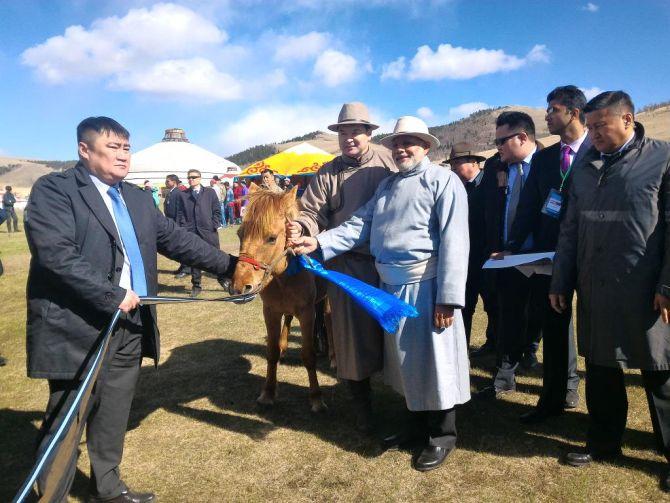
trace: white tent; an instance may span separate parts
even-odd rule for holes
[[[237,165],[228,160],[189,142],[186,138],[183,130],[175,129],[167,129],[163,141],[133,154],[131,158],[131,166],[125,181],[141,186],[145,180],[149,180],[154,187],[163,187],[167,174],[176,174],[186,185],[186,174],[189,169],[198,169],[202,175],[203,185],[207,186],[210,179],[215,175],[222,177],[231,178],[238,175],[242,171]]]

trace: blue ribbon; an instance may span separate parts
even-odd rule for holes
[[[382,327],[386,332],[393,333],[397,331],[401,319],[407,317],[418,317],[419,314],[415,307],[382,290],[350,276],[336,271],[324,269],[323,265],[312,258],[302,255],[293,260],[289,268],[290,273],[306,270],[333,283],[344,290],[352,299],[369,313]]]

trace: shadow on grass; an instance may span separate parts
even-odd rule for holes
[[[150,367],[142,367],[142,378],[135,400],[129,428],[136,428],[143,419],[159,408],[170,412],[247,436],[260,442],[272,431],[278,428],[306,432],[343,449],[367,457],[375,457],[382,453],[376,440],[358,434],[352,429],[353,415],[347,393],[342,385],[321,386],[329,411],[322,414],[310,413],[306,372],[303,386],[281,381],[281,366],[302,366],[297,348],[290,348],[279,367],[278,399],[273,407],[260,407],[254,402],[264,383],[264,377],[252,374],[248,356],[264,357],[265,349],[263,345],[226,340],[208,340],[175,348],[168,359],[156,371]],[[508,457],[526,458],[539,456],[558,460],[567,452],[581,448],[584,441],[588,418],[584,412],[570,411],[539,426],[524,426],[517,420],[520,415],[531,410],[531,406],[507,400],[474,400],[458,408],[459,439],[458,447],[469,451],[482,452]],[[380,435],[396,431],[404,422],[405,400],[375,380],[374,387],[374,407]],[[624,437],[625,447],[644,450],[655,448],[652,433],[628,428]],[[666,463],[627,457],[617,464],[645,472],[663,473]],[[189,403],[205,398],[219,410],[205,410],[194,407]],[[520,385],[517,392],[539,394],[540,385]],[[482,388],[490,382],[488,377],[472,376],[474,388]],[[323,358],[319,362],[320,372],[331,373]]]

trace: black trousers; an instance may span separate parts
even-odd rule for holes
[[[496,281],[500,326],[496,348],[497,352],[497,369],[494,379],[494,386],[498,389],[508,390],[515,388],[515,372],[525,352],[536,352],[539,342],[541,325],[531,309],[531,280],[524,275],[515,268],[506,268],[498,271],[498,276]]]
[[[119,465],[122,458],[124,441],[130,409],[140,371],[142,348],[141,326],[139,322],[139,312],[122,317],[110,343],[107,355],[100,372],[87,407],[79,424],[77,438],[81,438],[85,424],[87,436],[86,441],[91,467],[89,494],[105,498],[114,498],[127,489],[120,477]],[[79,380],[49,380],[50,394],[37,451],[39,457],[57,430],[75,396]],[[78,453],[75,449],[52,501],[66,501],[76,472]],[[46,478],[38,479],[38,491],[42,495]]]
[[[456,423],[456,413],[455,408],[445,410],[427,411],[410,411],[410,425],[412,436],[422,440],[428,445],[442,447],[452,451],[455,446],[457,438]]]
[[[14,208],[15,207],[6,207],[7,215],[7,223],[8,233],[14,232],[18,232],[18,217]],[[12,229],[12,223],[13,225],[13,232]]]
[[[620,451],[627,418],[628,404],[623,371],[619,368],[605,367],[592,364],[586,361],[586,401],[589,414],[589,426],[587,436],[587,450],[592,453],[610,454]],[[647,398],[657,448],[670,463],[670,371],[650,371],[642,370],[642,377]]]
[[[550,412],[558,412],[563,411],[567,389],[576,390],[579,383],[579,377],[576,370],[577,362],[577,356],[571,326],[572,309],[571,304],[565,312],[559,314],[551,308],[548,296],[551,280],[551,276],[534,274],[530,279],[531,295],[531,304],[535,312],[534,316],[541,320],[541,331],[544,342],[543,349],[543,387],[537,407]]]
[[[487,286],[482,269],[476,270],[472,270],[473,265],[469,265],[469,271],[466,286],[465,306],[461,311],[465,328],[467,345],[470,345],[472,322],[479,296],[481,296],[484,310],[487,315],[486,344],[495,345],[498,320],[498,314],[496,298]]]

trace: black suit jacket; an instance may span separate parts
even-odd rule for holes
[[[518,253],[529,234],[533,236],[533,251],[555,251],[558,239],[560,219],[554,218],[540,212],[552,188],[559,191],[562,180],[560,173],[560,142],[535,153],[531,161],[532,169],[519,197],[519,203],[511,231],[508,247],[514,253]],[[563,199],[560,218],[564,215],[568,203],[567,198],[568,188],[575,169],[579,169],[579,164],[585,153],[591,145],[588,135],[576,154],[570,171],[562,189]]]
[[[165,199],[164,206],[164,213],[166,217],[172,220],[176,221],[178,217],[178,210],[181,203],[181,191],[177,186],[168,193]]]
[[[211,188],[201,186],[199,195],[196,197],[191,188],[181,193],[181,203],[178,209],[178,213],[177,222],[191,232],[196,233],[205,240],[218,248],[219,246],[218,229],[221,224],[221,209],[219,200],[215,191]]]
[[[33,185],[28,206],[29,218],[25,225],[31,256],[27,288],[27,340],[28,376],[55,379],[72,379],[93,350],[100,334],[125,296],[125,290],[118,286],[123,262],[123,252],[113,219],[85,167],[80,164],[67,171],[43,176]],[[179,262],[205,269],[218,275],[229,273],[230,257],[174,223],[157,210],[150,194],[133,185],[123,182],[122,194],[134,226],[144,264],[148,295],[157,295],[157,252]],[[159,334],[156,324],[155,307],[140,307],[143,335],[143,354],[157,359],[159,352]]]
[[[484,171],[480,171],[476,178],[471,182],[465,182],[465,186],[468,199],[468,216],[470,243],[469,262],[469,275],[474,273],[480,270],[487,257],[486,250],[487,252],[486,241],[484,208],[485,210],[485,195],[482,184],[484,176]]]
[[[506,178],[508,171],[508,164],[500,161],[500,155],[497,153],[486,161],[484,167],[484,176],[481,183],[484,200],[484,217],[487,255],[505,250],[505,245],[503,241],[504,219],[506,196],[506,185],[499,187],[498,178],[498,174],[504,172]],[[535,155],[545,147],[541,143],[536,141],[537,151]],[[533,166],[528,178],[532,175],[534,168]]]

